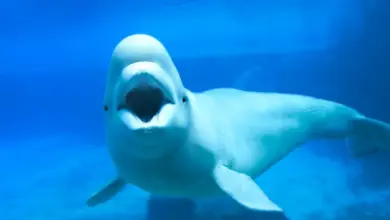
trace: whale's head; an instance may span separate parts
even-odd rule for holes
[[[106,113],[106,128],[109,147],[135,157],[149,158],[160,157],[172,152],[185,143],[191,123],[191,115],[189,105],[189,92],[184,88],[177,70],[164,46],[156,39],[150,36],[138,34],[129,36],[121,41],[116,47],[113,54],[106,87],[104,106]]]

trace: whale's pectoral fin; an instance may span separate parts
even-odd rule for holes
[[[117,193],[123,189],[126,184],[126,183],[123,179],[119,178],[117,178],[109,183],[109,184],[93,195],[87,200],[87,205],[91,207],[94,206],[98,205],[107,201],[117,194]]]
[[[235,200],[240,204],[249,209],[257,211],[261,211],[282,212],[282,209],[272,202],[268,197],[252,178],[243,173],[239,173],[230,169],[223,165],[219,164],[214,170],[214,178],[219,187],[227,194]]]

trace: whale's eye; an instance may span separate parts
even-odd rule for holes
[[[106,105],[104,105],[104,111],[108,111],[108,106]]]
[[[188,101],[188,98],[185,96],[182,97],[182,102],[185,103]]]

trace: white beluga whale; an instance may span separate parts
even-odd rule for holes
[[[104,101],[107,141],[109,153],[116,168],[117,177],[87,200],[87,205],[94,206],[109,200],[128,184],[134,185],[152,194],[173,197],[201,198],[222,195],[227,195],[241,205],[254,211],[282,211],[280,207],[271,200],[254,180],[272,166],[302,144],[310,140],[320,138],[348,138],[352,155],[361,156],[374,152],[378,149],[390,149],[390,126],[383,122],[364,116],[354,109],[338,103],[306,96],[290,94],[252,92],[226,88],[214,89],[199,93],[192,92],[184,87],[178,71],[164,46],[154,37],[142,34],[136,34],[125,38],[114,48],[107,81]]]

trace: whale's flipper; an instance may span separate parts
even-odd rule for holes
[[[218,164],[214,170],[214,178],[219,187],[227,194],[235,200],[240,204],[249,209],[256,211],[282,212],[282,209],[272,202],[259,186],[256,183],[253,179],[245,174],[234,171],[220,164]]]
[[[390,125],[384,122],[374,119],[365,117],[361,117],[352,121],[353,130],[354,132],[352,136],[348,139],[348,143],[350,146],[351,153],[356,157],[363,156],[370,154],[382,149],[385,150],[390,150]]]
[[[87,200],[87,205],[91,207],[94,206],[98,205],[107,201],[117,194],[117,193],[123,189],[126,184],[126,183],[123,179],[119,178],[117,178],[109,183],[109,184],[93,195]]]

